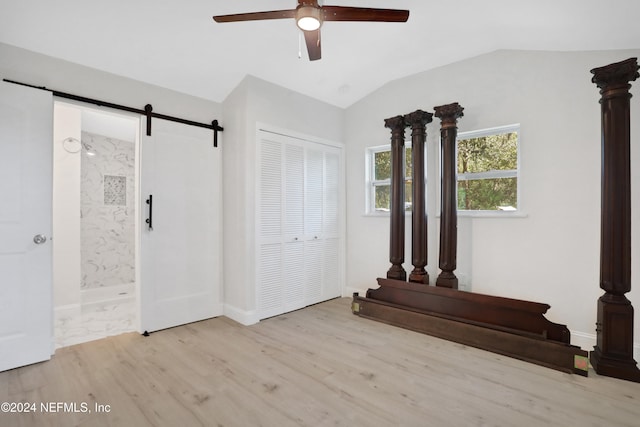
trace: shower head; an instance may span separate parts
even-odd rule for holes
[[[96,154],[95,150],[93,149],[91,145],[88,144],[83,142],[82,145],[85,150],[86,155],[89,156],[95,156]]]
[[[62,142],[65,150],[70,153],[77,153],[84,149],[87,156],[96,156],[96,151],[92,147],[92,146],[86,143],[82,142],[76,138],[70,137],[66,137]]]

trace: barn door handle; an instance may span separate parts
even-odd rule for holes
[[[148,228],[149,230],[153,230],[152,221],[152,207],[153,203],[152,199],[152,195],[149,195],[149,197],[146,201],[146,202],[149,206],[149,214],[147,219],[145,221],[147,225],[148,223]]]

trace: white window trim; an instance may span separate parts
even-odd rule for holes
[[[384,211],[376,210],[374,206],[375,200],[375,187],[382,185],[391,185],[391,179],[379,180],[373,180],[375,154],[391,150],[391,144],[386,144],[366,148],[365,161],[365,212],[364,216],[375,216],[388,217],[391,213],[388,211]],[[410,140],[405,142],[404,146],[405,150],[412,147]],[[413,178],[411,177],[405,176],[405,180]],[[407,211],[406,214],[410,215],[412,211]]]
[[[528,216],[522,209],[521,184],[521,157],[522,135],[520,123],[513,124],[471,131],[458,133],[456,143],[456,169],[457,167],[457,144],[458,140],[482,137],[497,134],[501,134],[514,132],[518,133],[517,155],[517,170],[495,170],[476,173],[461,174],[457,174],[457,178],[463,177],[468,180],[515,177],[518,183],[517,188],[517,206],[516,210],[465,210],[457,209],[458,216],[465,217],[498,218],[522,218]],[[456,179],[456,188],[457,184],[458,179]]]

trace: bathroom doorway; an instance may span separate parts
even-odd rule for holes
[[[54,105],[53,172],[53,279],[55,347],[58,348],[132,331],[139,330],[139,208],[138,201],[139,165],[139,117],[118,113],[108,110],[56,101]]]

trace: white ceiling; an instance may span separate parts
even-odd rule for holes
[[[322,28],[322,60],[309,62],[303,43],[302,58],[298,59],[299,31],[292,19],[218,24],[211,19],[213,15],[296,8],[297,0],[107,0],[0,0],[0,41],[84,65],[215,101],[222,102],[238,83],[249,74],[340,107],[347,107],[386,83],[405,76],[498,49],[515,49],[563,51],[640,48],[640,0],[458,0],[454,1],[406,0],[325,0],[327,5],[409,9],[411,14],[407,23],[326,22]]]

